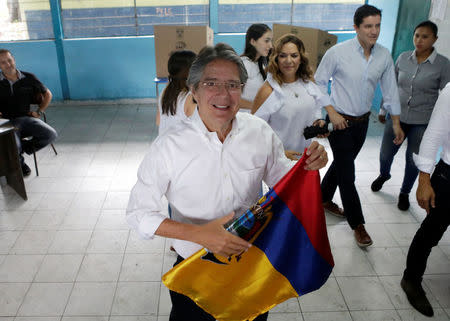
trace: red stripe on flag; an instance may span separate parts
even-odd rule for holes
[[[303,156],[291,170],[275,185],[274,189],[277,194],[300,222],[303,226],[309,238],[311,243],[317,252],[332,266],[334,266],[334,261],[332,256],[327,233],[320,186],[320,176],[317,170],[313,171],[305,170],[306,162],[306,149]],[[314,184],[310,183],[315,180]]]

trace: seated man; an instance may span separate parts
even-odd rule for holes
[[[0,117],[9,119],[12,125],[17,129],[15,133],[23,175],[27,176],[31,173],[31,169],[24,162],[23,152],[31,154],[33,150],[38,150],[53,142],[57,136],[56,131],[50,126],[40,119],[41,114],[48,106],[52,98],[52,94],[33,74],[26,72],[17,70],[15,60],[10,51],[4,49],[0,49]],[[27,145],[21,143],[21,137],[33,136],[33,140]],[[30,111],[30,104],[38,103],[39,107],[38,111]]]
[[[287,173],[294,163],[286,158],[281,141],[266,122],[252,115],[238,112],[242,88],[247,79],[247,73],[241,59],[230,46],[222,43],[212,47],[203,48],[192,65],[187,82],[198,106],[190,118],[171,128],[153,142],[138,171],[138,180],[131,193],[127,211],[127,221],[143,238],[151,239],[156,235],[173,238],[173,247],[178,255],[177,264],[203,247],[215,253],[226,256],[240,253],[252,246],[248,242],[226,231],[222,226],[233,218],[234,212],[238,215],[257,201],[262,179],[271,187]],[[172,306],[170,321],[193,320],[215,320],[186,296],[170,291]],[[323,147],[314,141],[308,149],[307,169],[316,170],[325,166],[327,162],[327,154]],[[161,198],[164,194],[168,198],[172,211],[171,219],[167,218]],[[257,317],[255,321],[267,320],[267,313]]]

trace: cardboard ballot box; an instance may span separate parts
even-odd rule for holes
[[[207,26],[183,26],[161,25],[154,25],[155,48],[156,70],[158,79],[168,77],[167,63],[171,53],[178,50],[190,50],[197,53],[206,45],[213,45],[213,30]]]
[[[290,33],[295,35],[299,37],[302,41],[304,43],[306,52],[309,59],[310,65],[314,72],[319,64],[323,56],[328,49],[337,43],[337,36],[328,33],[328,32],[318,29],[296,26],[280,24],[273,24],[273,35],[274,43],[279,38],[285,34]]]

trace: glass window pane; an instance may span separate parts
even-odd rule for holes
[[[323,1],[313,0],[309,1],[305,0],[294,0],[293,9],[293,25],[315,28],[325,30],[353,30],[353,16],[356,9],[366,2],[359,0],[353,1],[321,0]]]
[[[242,1],[234,0],[219,0],[219,28],[218,32],[240,32],[245,33],[248,27],[254,23],[265,23],[271,27],[273,23],[290,24],[316,28],[327,30],[353,30],[353,16],[355,9],[366,2],[363,0],[349,0],[345,1],[333,0],[246,0]]]
[[[62,18],[65,38],[121,36],[129,36],[136,35],[137,28],[136,23],[134,5],[134,0],[61,0]]]
[[[209,0],[184,1],[176,0],[159,1],[145,0],[136,0],[138,23],[139,27],[138,31],[138,35],[153,35],[153,25],[209,25]]]
[[[219,0],[218,18],[219,22],[218,32],[224,33],[235,32],[245,33],[250,25],[254,23],[265,23],[271,27],[273,23],[290,24],[291,10],[292,5],[291,0],[275,0],[249,1],[227,0]]]
[[[54,38],[53,28],[51,16],[50,5],[48,0],[0,0],[0,41],[25,40],[35,40],[50,39]]]
[[[62,8],[62,14],[65,37],[69,38],[90,37],[128,36],[149,35],[153,35],[153,25],[158,24],[183,25],[207,25],[209,22],[209,0],[186,1],[174,0],[161,1],[145,0],[61,0]]]

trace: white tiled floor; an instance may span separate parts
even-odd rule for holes
[[[164,239],[159,238],[152,241],[142,241],[126,226],[124,212],[130,190],[136,179],[136,170],[148,147],[156,136],[157,130],[154,125],[155,107],[146,105],[84,106],[64,106],[49,108],[48,117],[61,136],[56,143],[57,157],[49,147],[38,153],[40,176],[36,177],[34,171],[25,181],[29,199],[25,202],[8,187],[3,186],[0,195],[0,321],[166,321],[171,308],[167,289],[160,282],[161,276],[174,263],[174,255],[168,250]],[[401,212],[395,207],[402,178],[404,161],[404,146],[393,164],[393,176],[379,193],[373,193],[369,186],[378,173],[378,156],[382,126],[371,119],[369,135],[357,161],[357,187],[361,198],[369,232],[374,240],[374,245],[363,251],[356,246],[350,229],[345,221],[327,215],[328,232],[336,264],[332,276],[320,290],[297,299],[292,299],[274,308],[270,314],[269,321],[365,320],[428,320],[411,308],[399,285],[409,244],[425,214],[411,195],[412,207],[408,212]],[[435,310],[435,320],[450,320],[450,232],[447,231],[440,243],[431,254],[423,285]],[[32,167],[32,159],[28,157],[27,162]]]

